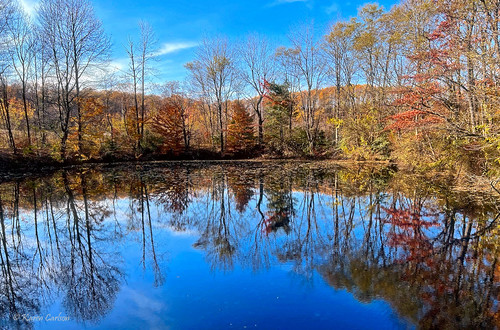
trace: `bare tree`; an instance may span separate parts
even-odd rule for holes
[[[21,85],[21,94],[25,119],[28,142],[30,146],[32,142],[28,112],[29,107],[28,102],[27,92],[35,51],[35,37],[33,33],[33,26],[28,16],[22,12],[21,8],[17,8],[15,18],[9,23],[9,40],[12,45],[9,52],[12,65],[12,67]]]
[[[323,45],[328,61],[326,62],[328,74],[335,86],[334,117],[337,122],[335,125],[335,143],[338,144],[339,140],[339,121],[341,117],[345,112],[345,104],[348,98],[343,91],[349,90],[355,70],[355,60],[352,53],[353,25],[342,22],[338,22],[332,26],[329,32],[325,37],[325,40]]]
[[[41,34],[41,30],[39,28],[35,28],[33,32],[35,34],[34,39],[34,53],[32,67],[32,77],[34,77],[34,96],[38,129],[41,135],[41,144],[46,145],[46,115],[48,108],[48,96],[49,92],[47,79],[50,73],[50,48],[43,42],[43,38]]]
[[[267,40],[257,35],[250,35],[247,39],[241,46],[240,52],[243,65],[242,72],[242,77],[245,83],[251,87],[252,94],[250,97],[250,103],[258,119],[258,141],[260,147],[263,143],[263,128],[264,118],[262,102],[266,93],[265,84],[266,82],[274,80],[275,69],[274,60],[274,51],[270,46]]]
[[[139,46],[136,46],[133,39],[129,37],[128,44],[126,49],[129,60],[129,69],[128,74],[132,81],[132,86],[134,98],[135,121],[135,125],[137,137],[137,142],[136,146],[137,152],[140,152],[142,148],[142,143],[144,136],[144,129],[146,108],[145,103],[145,91],[147,78],[151,72],[150,64],[155,58],[157,41],[155,37],[154,32],[150,24],[142,21],[139,22],[140,36]]]
[[[8,135],[8,143],[14,154],[17,154],[17,148],[13,134],[10,110],[8,76],[11,66],[9,55],[11,44],[9,41],[9,26],[14,18],[15,8],[13,1],[9,0],[0,0],[0,77],[0,114],[5,124]]]
[[[136,152],[139,152],[141,148],[141,131],[139,111],[138,86],[138,82],[140,78],[139,73],[140,68],[137,62],[137,55],[135,50],[134,41],[129,37],[128,43],[127,54],[129,58],[129,69],[128,74],[132,80],[132,84],[134,103],[134,116],[135,114],[134,122],[136,139]]]
[[[42,0],[40,5],[39,16],[42,31],[45,38],[44,42],[48,45],[51,53],[51,61],[58,87],[58,103],[60,128],[62,132],[61,143],[61,158],[66,159],[66,149],[70,126],[70,119],[73,109],[77,111],[78,147],[81,156],[83,151],[82,118],[80,99],[84,80],[90,80],[88,75],[93,68],[97,69],[99,65],[106,61],[110,46],[109,40],[105,34],[101,23],[96,17],[90,0]]]
[[[194,61],[186,64],[186,68],[190,71],[191,80],[194,85],[195,89],[199,90],[206,102],[209,102],[216,112],[216,117],[218,124],[218,131],[220,148],[220,152],[224,154],[225,140],[225,135],[228,113],[228,102],[240,88],[238,73],[235,66],[235,52],[228,44],[227,40],[223,38],[216,38],[214,39],[205,39],[199,47]]]
[[[293,72],[299,82],[302,105],[301,105],[304,115],[304,121],[309,147],[309,152],[313,153],[318,132],[319,119],[318,112],[318,105],[319,91],[323,86],[324,81],[326,74],[326,68],[324,55],[320,42],[315,39],[313,24],[306,26],[302,26],[298,28],[289,35],[289,39],[292,45],[290,49],[285,50],[281,55],[288,58],[289,62],[293,67]]]

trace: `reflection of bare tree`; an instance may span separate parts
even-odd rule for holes
[[[207,194],[208,201],[207,206],[209,211],[208,212],[205,227],[199,239],[194,245],[196,247],[206,249],[208,261],[211,265],[212,269],[220,268],[224,270],[231,270],[233,267],[233,261],[237,243],[235,233],[231,231],[234,230],[231,209],[230,198],[226,184],[227,177],[224,172],[218,175],[215,175],[213,180],[211,194]]]
[[[18,249],[13,249],[9,247],[8,240],[8,233],[6,229],[6,220],[2,198],[0,192],[0,226],[1,232],[0,238],[1,242],[0,253],[0,265],[1,269],[0,290],[0,321],[0,326],[4,322],[8,322],[12,326],[27,328],[32,325],[23,319],[19,319],[15,317],[17,315],[38,313],[39,309],[38,293],[36,283],[36,278],[30,275],[28,265],[29,259]],[[18,195],[16,195],[16,205],[18,205]]]
[[[80,173],[83,204],[83,216],[77,211],[77,204],[66,173],[63,173],[63,179],[68,201],[68,219],[69,255],[64,258],[62,285],[66,291],[66,296],[63,303],[69,316],[73,319],[80,321],[97,321],[112,308],[120,283],[121,272],[118,267],[112,265],[106,258],[112,256],[96,249],[95,243],[114,237],[105,237],[107,229],[102,226],[102,214],[90,211],[88,198],[86,177],[85,173]]]
[[[212,270],[231,270],[237,263],[257,270],[285,262],[307,282],[317,273],[334,288],[350,291],[361,302],[384,298],[402,318],[422,328],[442,328],[457,327],[492,328],[498,320],[500,231],[497,227],[498,203],[483,196],[479,201],[413,177],[398,178],[374,171],[331,170],[314,164],[305,166],[226,165],[206,166],[190,165],[139,171],[114,169],[113,175],[87,170],[42,180],[30,180],[0,186],[0,318],[15,313],[34,313],[53,302],[52,292],[63,292],[65,312],[76,321],[97,321],[111,309],[122,281],[117,252],[125,238],[137,246],[144,269],[155,274],[154,285],[161,285],[164,281],[162,262],[162,239],[173,230],[200,236],[194,247],[203,249]],[[120,221],[128,219],[124,227]]]
[[[145,180],[147,177],[143,172],[139,172],[129,184],[131,197],[130,202],[130,221],[127,228],[131,231],[140,233],[141,247],[142,254],[141,263],[145,272],[149,260],[155,277],[154,286],[161,286],[164,282],[165,278],[160,265],[160,261],[164,256],[158,256],[156,247],[151,210],[151,201],[150,190],[148,184]]]
[[[256,270],[263,267],[267,268],[271,265],[269,253],[265,252],[270,250],[269,240],[262,228],[264,225],[266,219],[262,209],[263,208],[264,194],[264,177],[262,173],[259,173],[258,178],[258,197],[256,207],[258,214],[257,220],[257,224],[254,229],[254,233],[252,238],[251,249],[250,251],[252,268]]]
[[[144,228],[144,200],[146,204],[147,216],[147,225],[149,229],[149,236],[151,252],[153,266],[153,270],[155,277],[154,286],[161,286],[164,282],[164,277],[161,270],[158,260],[155,247],[153,227],[152,223],[150,205],[150,199],[148,191],[147,186],[143,181],[141,176],[141,214],[143,233],[143,237],[145,237]],[[145,256],[143,252],[143,263],[145,263]]]

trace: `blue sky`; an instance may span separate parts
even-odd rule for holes
[[[113,45],[113,63],[117,66],[126,66],[126,55],[124,49],[128,36],[139,37],[138,21],[143,20],[151,24],[158,40],[158,46],[163,54],[157,64],[158,80],[182,80],[186,74],[183,64],[193,59],[195,46],[204,36],[225,35],[231,40],[244,38],[247,34],[256,32],[266,36],[273,42],[280,45],[287,45],[286,35],[294,26],[314,20],[315,25],[322,34],[333,21],[349,18],[356,15],[357,9],[369,1],[357,0],[336,1],[332,0],[261,0],[205,1],[201,0],[179,1],[152,0],[148,1],[128,0],[92,0],[98,17],[102,20],[106,32],[110,35]],[[20,0],[26,9],[33,12],[38,0]],[[391,0],[377,1],[386,8],[390,8],[397,1]]]

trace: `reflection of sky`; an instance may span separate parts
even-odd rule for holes
[[[232,272],[212,272],[206,263],[202,252],[192,248],[194,237],[182,237],[165,234],[158,242],[158,250],[169,249],[169,257],[165,284],[161,287],[153,287],[153,275],[149,269],[144,272],[139,264],[141,253],[135,244],[127,244],[122,251],[126,255],[127,283],[123,286],[115,304],[115,308],[97,327],[102,329],[119,328],[135,329],[140,328],[160,329],[167,328],[181,329],[206,328],[313,328],[344,328],[369,329],[375,324],[384,328],[398,328],[404,325],[393,315],[389,306],[384,302],[376,300],[368,304],[360,303],[348,292],[332,290],[316,273],[313,279],[308,281],[294,273],[290,264],[278,264],[265,271],[251,272],[237,266]]]
[[[233,200],[225,199],[231,206],[226,212],[232,215],[227,219],[231,232],[237,236],[234,266],[228,270],[214,268],[205,250],[193,247],[203,230],[212,201],[204,195],[194,199],[184,214],[195,220],[182,235],[176,232],[167,224],[173,215],[167,212],[152,199],[150,203],[156,256],[165,280],[164,284],[156,287],[148,228],[146,228],[146,262],[142,265],[142,228],[130,228],[130,221],[140,221],[141,217],[137,210],[137,200],[131,212],[131,199],[123,198],[114,201],[115,213],[106,219],[103,225],[106,233],[114,233],[117,219],[125,234],[124,238],[111,241],[94,242],[94,247],[102,253],[117,254],[121,256],[118,266],[124,271],[125,276],[113,308],[98,324],[87,323],[85,328],[148,328],[152,329],[175,328],[330,328],[344,328],[355,329],[372,328],[374,324],[381,328],[399,328],[407,325],[392,312],[388,303],[375,299],[368,303],[359,302],[350,292],[332,289],[314,269],[303,273],[295,261],[279,261],[274,255],[281,245],[286,245],[305,232],[307,200],[302,192],[294,192],[293,196],[297,202],[291,233],[287,236],[282,230],[266,235],[258,224],[260,220],[256,211],[258,197],[255,193],[243,214],[237,213]],[[331,237],[332,197],[321,194],[314,194],[316,221],[320,227],[313,235],[313,239],[325,239],[328,244],[327,236]],[[252,264],[253,239],[257,233],[260,237],[263,248],[257,253],[270,255],[270,261],[261,268]],[[50,329],[59,328],[63,329],[77,324],[57,323],[39,323],[37,327]],[[47,312],[57,316],[64,308],[57,297]],[[63,228],[65,209],[57,210]],[[112,209],[113,203],[109,200],[98,202]],[[268,201],[265,196],[262,209],[265,214]],[[78,210],[83,211],[82,201],[78,201]],[[33,229],[31,225],[29,230],[24,233],[29,237]],[[320,263],[323,257],[318,254],[316,262]],[[359,226],[360,217],[357,212],[356,221]],[[219,214],[217,208],[213,214]]]
[[[475,222],[465,222],[462,208],[445,209],[448,199],[439,194],[432,198],[425,192],[376,195],[341,182],[339,200],[335,203],[328,176],[318,178],[318,187],[311,177],[296,177],[284,171],[275,178],[266,172],[234,173],[241,169],[214,167],[204,170],[150,170],[134,178],[127,176],[128,172],[108,173],[102,178],[99,173],[70,177],[68,186],[57,185],[57,176],[50,180],[34,183],[30,181],[20,184],[21,206],[33,206],[32,184],[36,185],[38,214],[36,227],[32,210],[21,209],[22,247],[23,255],[11,253],[22,284],[28,276],[37,287],[42,285],[40,278],[47,280],[49,294],[40,295],[41,313],[67,314],[75,304],[84,312],[88,306],[101,303],[103,312],[94,316],[98,323],[40,323],[35,326],[47,329],[80,327],[93,328],[330,328],[400,328],[408,325],[401,315],[420,321],[427,315],[435,315],[424,300],[429,292],[448,283],[470,283],[474,288],[447,288],[460,291],[464,308],[455,314],[444,307],[454,298],[447,295],[433,296],[440,311],[447,318],[463,315],[469,305],[486,300],[497,303],[496,297],[484,297],[494,279],[490,266],[482,267],[479,259],[466,260],[479,248],[471,245],[464,265],[457,260],[465,241],[450,244],[441,233],[460,238],[467,223],[474,223],[473,233],[481,227]],[[439,226],[423,229],[416,236],[413,229],[404,230],[391,224],[386,209],[393,207],[403,212],[410,211],[416,205],[422,205],[425,221],[439,220]],[[9,246],[14,245],[16,228],[11,227],[13,186],[0,185],[7,215],[6,226]],[[70,205],[70,189],[76,200],[82,244],[78,247]],[[87,257],[90,252],[93,256],[95,280],[100,285],[95,293],[90,290]],[[456,212],[455,230],[444,231],[444,212]],[[86,182],[90,220],[86,222],[81,183]],[[54,224],[46,206],[48,195],[54,206]],[[29,303],[39,297],[39,291],[28,287],[34,294],[25,294]],[[140,192],[146,194],[145,181],[150,201],[141,207]],[[261,222],[265,219],[283,222],[269,229]],[[293,213],[288,212],[289,224],[284,210],[290,201],[294,200]],[[86,224],[91,226],[91,248],[87,243]],[[394,245],[393,234],[409,234]],[[34,228],[38,228],[41,250],[37,248]],[[335,209],[339,210],[338,232],[335,223]],[[89,312],[79,315],[84,319],[92,319]],[[74,265],[76,276],[70,278],[70,268]],[[145,211],[148,203],[150,208],[151,223]],[[91,299],[105,294],[112,299]],[[260,183],[263,196],[259,211]],[[45,265],[39,268],[40,253]],[[485,235],[479,243],[494,237]],[[56,232],[61,246],[55,245]],[[352,227],[347,220],[352,214]],[[113,190],[118,198],[112,200]],[[190,193],[186,204],[187,188]]]

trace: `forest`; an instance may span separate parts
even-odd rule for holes
[[[187,75],[185,81],[155,82],[158,48],[153,27],[146,22],[139,22],[137,36],[122,41],[128,56],[128,68],[119,71],[110,68],[111,42],[89,0],[42,0],[34,17],[26,14],[17,0],[0,0],[0,157],[5,165],[16,161],[66,163],[73,162],[158,159],[259,158],[297,158],[392,162],[399,167],[422,173],[450,173],[454,176],[485,177],[493,178],[500,174],[500,109],[499,105],[500,0],[404,0],[390,9],[371,3],[359,8],[357,17],[333,23],[322,33],[311,23],[292,28],[284,46],[275,45],[263,35],[250,34],[237,41],[223,36],[208,36],[199,43],[192,61],[185,64]]]

